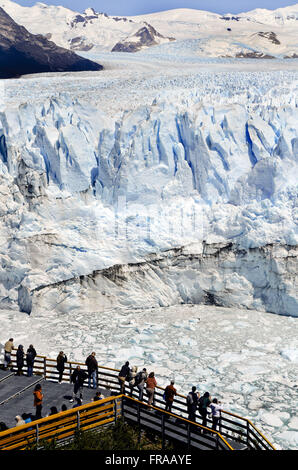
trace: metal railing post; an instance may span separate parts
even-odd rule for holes
[[[220,410],[219,426],[219,433],[222,434],[222,414]]]
[[[191,429],[190,425],[191,426],[189,422],[187,425],[187,446],[188,450],[190,450],[191,444]]]
[[[162,450],[166,449],[165,448],[165,417],[163,413],[162,412],[161,418],[162,434]]]
[[[114,400],[114,416],[115,424],[118,418],[118,400]],[[122,405],[121,403],[121,407],[122,409]]]
[[[69,378],[69,382],[71,383],[72,368],[72,364],[73,363],[69,362],[69,375],[70,373]]]
[[[80,413],[81,412],[77,411],[77,429],[79,432],[80,428]]]
[[[141,440],[141,428],[140,411],[140,403],[138,403],[137,406],[137,415],[138,431],[138,444],[140,444]]]
[[[36,424],[36,445],[39,441],[39,426],[40,425]]]
[[[46,357],[44,357],[44,377],[46,380],[46,373],[47,372],[46,365]]]

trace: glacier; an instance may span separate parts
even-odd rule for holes
[[[123,76],[122,71],[128,55],[106,54],[101,55],[104,63],[110,59],[110,66],[102,73],[52,74],[3,82],[0,120],[1,236],[0,292],[2,308],[18,308],[30,314],[35,309],[102,309],[124,305],[171,305],[190,302],[232,306],[238,303],[241,307],[297,316],[297,157],[298,153],[297,108],[298,75],[293,64],[282,65],[263,63],[263,70],[256,64],[243,62],[243,71],[233,60],[208,64],[197,59],[195,63],[186,60],[163,67],[153,54],[139,53],[130,59],[130,70]],[[118,266],[123,280],[132,289],[121,291],[112,275]]]
[[[185,394],[194,383],[200,392],[208,390],[222,400],[226,410],[248,417],[279,448],[297,449],[297,421],[293,409],[297,394],[297,239],[298,73],[296,61],[263,61],[203,60],[191,54],[196,42],[160,46],[145,53],[129,54],[83,54],[105,65],[103,72],[47,74],[0,82],[0,351],[8,338],[14,336],[16,344],[35,344],[38,353],[54,359],[61,348],[72,361],[82,361],[94,349],[101,364],[119,368],[124,358],[137,365],[155,371],[160,386],[167,385],[169,377],[174,377],[179,391]]]

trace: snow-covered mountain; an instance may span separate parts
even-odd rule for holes
[[[9,0],[1,0],[0,5],[18,22],[24,25],[34,34],[44,34],[60,46],[76,50],[110,51],[116,44],[131,38],[131,42],[143,27],[147,30],[151,27],[144,22],[124,17],[111,17],[104,13],[97,13],[92,8],[88,8],[82,13],[76,12],[60,6],[50,6],[40,3],[38,3],[32,7],[23,7]],[[150,42],[149,45],[156,44],[163,42],[167,42],[171,39],[163,38],[157,31],[153,34],[155,40]],[[144,37],[144,41],[139,49],[147,46],[148,38]],[[138,42],[142,41],[142,37],[138,36]]]
[[[19,23],[23,25],[31,32],[35,34],[45,34],[60,46],[82,51],[93,50],[93,52],[110,51],[114,48],[128,52],[135,52],[144,48],[167,42],[174,38],[178,41],[182,40],[199,39],[200,43],[196,52],[199,56],[223,57],[272,58],[295,57],[298,53],[297,38],[298,4],[275,10],[267,10],[259,9],[235,15],[229,13],[221,15],[204,11],[188,9],[179,9],[133,17],[111,17],[103,13],[98,13],[89,7],[84,13],[78,13],[63,7],[50,6],[40,3],[32,7],[23,7],[9,0],[0,0],[0,5]],[[140,31],[152,28],[156,30],[154,40],[148,41],[148,34],[143,34],[143,42]]]
[[[174,38],[169,38],[165,37],[156,31],[151,25],[146,23],[143,27],[139,29],[136,33],[132,35],[119,42],[113,47],[112,52],[137,52],[145,48],[151,47],[157,45],[167,43],[176,39]]]

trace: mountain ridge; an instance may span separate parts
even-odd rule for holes
[[[192,39],[200,39],[200,46],[193,54],[205,57],[269,57],[278,58],[295,57],[298,53],[297,38],[298,4],[273,10],[257,9],[237,14],[227,13],[223,15],[202,10],[182,8],[135,16],[110,16],[105,13],[99,13],[91,8],[86,8],[83,13],[73,11],[64,7],[49,6],[38,2],[32,7],[23,7],[9,0],[0,0],[0,6],[4,7],[14,20],[22,24],[33,34],[44,34],[48,33],[56,44],[62,47],[77,51],[108,52],[113,50],[117,44],[123,44],[118,49],[127,52],[137,52],[144,49],[159,46],[161,42],[144,40],[138,47],[125,48],[125,42],[131,42],[128,38],[133,38],[132,42],[136,42],[135,38],[139,30],[149,25],[161,36],[168,38],[174,38],[178,41]],[[276,42],[263,41],[258,37],[258,33],[272,34],[276,35]],[[251,38],[255,33],[255,39]]]

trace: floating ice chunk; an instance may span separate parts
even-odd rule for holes
[[[282,420],[279,417],[272,413],[264,411],[260,411],[259,414],[259,416],[260,420],[267,424],[267,425],[280,428],[283,424]]]
[[[288,424],[288,427],[292,429],[296,429],[298,432],[298,417],[294,416],[290,421]]]
[[[184,346],[197,346],[197,342],[194,340],[188,337],[183,337],[178,339],[178,344]]]
[[[287,359],[292,362],[298,362],[298,349],[285,349],[280,351],[280,355],[286,359]]]
[[[298,442],[298,433],[295,431],[285,431],[280,434],[278,434],[278,439],[283,440],[286,444],[287,448],[290,447],[294,449],[295,447],[297,450]]]

